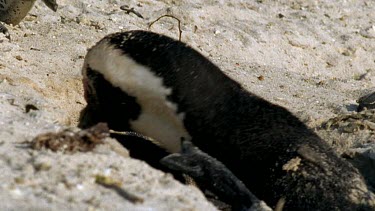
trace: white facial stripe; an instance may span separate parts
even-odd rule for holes
[[[85,64],[83,70],[83,74],[85,77],[87,64],[93,69],[101,73],[113,85],[120,88],[128,94],[137,98],[137,102],[141,107],[141,113],[138,119],[130,122],[131,128],[135,131],[159,141],[169,152],[180,152],[180,140],[182,136],[189,141],[191,139],[183,124],[183,114],[178,114],[176,105],[171,102],[167,101],[167,96],[171,93],[171,89],[164,86],[162,78],[158,77],[145,66],[138,64],[132,59],[125,55],[119,50],[114,48],[105,40],[102,41],[89,50],[85,60]]]

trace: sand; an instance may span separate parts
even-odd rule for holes
[[[363,118],[339,118],[345,115],[356,115],[357,100],[361,95],[373,91],[375,70],[375,1],[281,1],[261,0],[255,1],[229,0],[205,1],[193,0],[131,1],[60,0],[56,14],[39,1],[18,26],[8,26],[12,37],[11,42],[0,34],[0,173],[0,210],[167,210],[211,210],[215,209],[196,188],[185,186],[173,180],[171,176],[150,168],[143,162],[120,156],[107,147],[91,152],[69,154],[31,150],[21,144],[43,132],[56,131],[77,125],[80,110],[85,106],[80,72],[85,54],[89,48],[106,35],[115,32],[136,29],[149,30],[178,38],[178,22],[171,18],[164,18],[154,24],[150,29],[149,24],[160,16],[167,14],[177,17],[181,22],[182,40],[205,55],[231,77],[238,81],[250,91],[276,104],[286,107],[337,149],[338,153],[343,154],[365,165],[364,170],[375,163],[375,145],[371,115],[359,115]],[[97,175],[104,175],[119,181],[125,190],[144,199],[144,203],[131,203],[114,191],[95,183]],[[142,17],[120,10],[121,5],[133,7]],[[322,127],[333,117],[331,128]],[[367,178],[375,178],[374,171],[368,171]],[[34,109],[26,111],[32,104]]]

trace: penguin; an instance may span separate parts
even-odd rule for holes
[[[1,22],[3,22],[7,24],[11,24],[15,25],[19,24],[31,9],[35,2],[35,0],[0,0],[0,33],[4,33],[9,40],[10,36],[8,30]],[[58,5],[56,1],[57,0],[43,0],[43,1],[46,5],[48,7],[55,12],[57,11]]]
[[[190,142],[201,150],[222,163],[227,168],[258,198],[274,208],[282,201],[284,210],[375,210],[375,198],[373,193],[368,190],[363,178],[351,164],[339,157],[328,144],[285,108],[267,101],[245,89],[237,82],[229,77],[216,65],[197,51],[182,42],[163,35],[147,31],[134,30],[111,34],[105,37],[88,50],[82,69],[84,92],[87,105],[81,114],[80,127],[84,128],[100,122],[106,122],[111,129],[121,131],[134,131],[157,141],[164,151],[150,147],[143,147],[129,140],[120,141],[125,147],[130,144],[130,155],[134,152],[136,158],[143,159],[157,167],[163,156],[182,154],[181,139]],[[157,156],[153,157],[154,149]]]

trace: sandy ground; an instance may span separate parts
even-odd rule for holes
[[[39,1],[18,26],[8,26],[12,37],[11,42],[0,34],[0,194],[0,210],[125,210],[213,210],[214,208],[196,188],[183,186],[168,175],[150,168],[142,162],[121,156],[106,148],[86,153],[65,154],[27,149],[21,143],[47,131],[56,131],[77,125],[80,110],[85,106],[80,71],[87,49],[109,33],[134,29],[150,30],[178,38],[177,20],[169,18],[162,19],[149,29],[149,24],[162,15],[169,14],[181,19],[182,40],[205,55],[246,88],[272,102],[287,108],[347,157],[354,158],[364,167],[368,178],[375,178],[375,141],[373,133],[375,121],[372,114],[356,113],[358,97],[365,93],[371,92],[375,84],[375,1],[282,1],[260,0],[256,1],[240,0],[187,0],[135,1],[107,0],[103,1],[89,0],[60,0],[58,12],[54,13]],[[124,189],[144,199],[144,203],[131,203],[114,191],[98,185],[95,181],[95,175],[104,175],[120,181]],[[141,14],[144,18],[119,10],[125,4]],[[37,108],[26,112],[31,104]],[[332,127],[325,127],[327,120]]]

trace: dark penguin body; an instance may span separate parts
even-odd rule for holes
[[[88,104],[82,116],[82,126],[88,126],[97,122],[107,122],[110,128],[117,130],[132,130],[156,139],[170,153],[180,152],[180,138],[189,140],[202,150],[223,163],[259,198],[274,207],[280,199],[285,200],[284,210],[375,210],[374,197],[368,190],[357,170],[337,156],[327,143],[310,130],[297,118],[284,108],[273,104],[247,91],[239,84],[227,76],[216,66],[198,52],[180,42],[164,36],[144,31],[130,31],[107,36],[88,51],[83,69],[85,93]],[[151,152],[145,152],[149,157]]]

